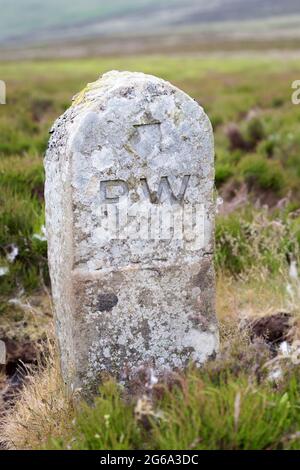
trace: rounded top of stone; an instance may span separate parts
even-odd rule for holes
[[[87,84],[87,86],[73,98],[73,106],[81,105],[93,102],[101,96],[115,94],[121,89],[124,97],[130,96],[132,89],[143,91],[148,87],[148,94],[166,94],[167,90],[170,93],[179,93],[186,96],[187,99],[194,101],[187,94],[177,88],[169,82],[155,76],[138,72],[121,71],[113,70],[101,75],[97,81]]]
[[[110,154],[117,149],[126,153],[132,144],[136,148],[129,152],[131,156],[145,151],[146,146],[148,155],[159,149],[173,155],[174,163],[179,154],[178,159],[190,160],[188,153],[194,155],[193,148],[202,148],[212,149],[212,130],[210,122],[203,109],[193,98],[167,81],[155,76],[138,72],[118,71],[111,71],[101,76],[97,81],[90,83],[78,94],[73,99],[73,104],[55,123],[51,130],[52,135],[46,155],[46,160],[57,158],[66,150],[67,154],[79,151],[83,154],[92,154],[95,149],[111,147]],[[170,163],[170,159],[166,155],[165,160]],[[146,126],[153,126],[148,128],[145,135]],[[209,154],[213,153],[208,149]]]

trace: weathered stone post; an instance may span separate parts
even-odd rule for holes
[[[58,339],[60,348],[63,375],[70,388],[82,388],[87,392],[99,383],[102,373],[110,374],[122,382],[130,381],[139,370],[150,367],[157,374],[183,368],[191,361],[200,365],[216,352],[218,345],[218,332],[215,311],[215,286],[212,256],[214,247],[214,156],[212,127],[202,108],[186,94],[163,80],[139,73],[109,72],[76,96],[73,105],[55,123],[45,160],[46,178],[45,191],[49,262]]]

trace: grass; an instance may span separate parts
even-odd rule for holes
[[[9,271],[7,275],[0,278],[0,298],[23,288],[28,291],[38,288],[41,284],[41,278],[47,279],[47,268],[46,243],[35,235],[39,235],[44,224],[43,187],[44,176],[41,164],[41,159],[37,156],[24,155],[23,157],[3,157],[0,162],[0,183],[1,187],[0,202],[0,265],[6,267]],[[12,247],[16,247],[19,252],[14,263],[9,262],[7,257]]]
[[[288,268],[287,255],[292,254],[297,260],[299,257],[299,250],[300,230],[299,219],[293,217],[293,212],[285,211],[275,211],[270,215],[268,209],[262,209],[256,212],[250,204],[228,215],[219,218],[216,233],[216,264],[219,270],[227,271],[234,275],[237,275],[255,269],[259,272],[266,272],[272,275],[284,274]]]
[[[0,108],[0,183],[1,187],[0,224],[0,266],[10,270],[8,274],[0,277],[0,303],[3,311],[6,298],[23,288],[29,292],[35,289],[43,282],[48,282],[46,255],[46,243],[39,239],[43,224],[43,178],[42,159],[48,139],[48,131],[56,117],[68,107],[72,96],[102,73],[111,69],[139,70],[157,75],[171,81],[190,94],[204,106],[211,119],[215,129],[216,151],[216,184],[221,195],[228,187],[245,183],[251,200],[266,196],[275,205],[284,197],[289,197],[289,212],[294,214],[299,207],[300,167],[298,130],[300,119],[300,108],[291,104],[291,84],[300,74],[299,62],[292,59],[262,57],[262,56],[227,57],[225,61],[214,57],[203,59],[184,57],[163,58],[158,56],[133,58],[95,59],[44,62],[0,63],[0,77],[7,82],[7,105]],[[217,226],[217,265],[219,269],[228,269],[236,275],[258,261],[258,257],[254,258],[247,247],[254,239],[249,230],[257,231],[257,224],[248,215],[240,214],[227,219],[219,218]],[[286,212],[269,216],[270,229],[263,228],[263,244],[256,243],[256,251],[263,265],[267,264],[271,271],[286,268],[285,257],[290,249],[297,251],[297,244],[287,242],[290,235],[299,240],[298,228],[299,217],[287,222],[288,216]],[[285,238],[274,243],[272,219],[284,225]],[[7,251],[13,245],[18,247],[19,253],[14,264],[7,261]],[[230,123],[235,126],[234,132],[227,129]]]
[[[274,381],[269,375],[273,367],[270,362],[271,354],[264,342],[251,343],[247,330],[238,331],[237,324],[232,321],[221,322],[222,348],[219,359],[208,364],[201,371],[191,368],[183,374],[172,374],[165,383],[160,382],[149,391],[145,389],[145,393],[128,394],[111,379],[104,382],[92,406],[80,402],[66,393],[60,377],[58,365],[52,350],[45,369],[32,375],[15,407],[6,415],[1,427],[1,444],[10,449],[66,449],[85,450],[176,449],[180,450],[195,449],[199,450],[218,449],[248,450],[261,449],[299,449],[300,443],[299,427],[300,411],[299,393],[300,389],[299,368],[287,360],[282,366],[282,376]]]
[[[3,447],[11,449],[31,449],[39,447],[41,443],[55,435],[56,437],[62,436],[71,429],[71,422],[74,412],[74,405],[73,400],[67,393],[62,382],[58,360],[57,356],[54,352],[53,345],[49,341],[45,366],[39,365],[38,372],[28,371],[27,383],[22,392],[21,398],[2,420],[1,424],[0,441]]]
[[[268,315],[280,311],[294,312],[295,320],[299,322],[299,296],[292,302],[286,294],[286,280],[279,278],[267,278],[256,272],[254,276],[235,279],[221,273],[217,280],[217,308],[220,323],[221,349],[218,359],[210,362],[201,370],[191,368],[184,373],[171,375],[165,382],[160,382],[151,389],[141,387],[129,394],[111,380],[104,382],[92,406],[81,402],[78,396],[67,394],[61,378],[58,357],[51,340],[47,341],[46,366],[41,361],[39,368],[30,372],[27,382],[14,407],[5,414],[0,425],[1,442],[4,447],[13,449],[176,449],[300,449],[299,435],[300,383],[299,366],[293,364],[290,358],[274,360],[274,354],[262,340],[251,341],[247,327],[243,327],[243,319]],[[283,374],[276,380],[268,377],[279,365]]]

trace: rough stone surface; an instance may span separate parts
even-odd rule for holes
[[[158,374],[186,366],[191,360],[200,365],[216,352],[218,345],[218,332],[214,303],[215,289],[212,257],[214,246],[214,157],[212,129],[209,120],[200,106],[186,94],[161,79],[139,73],[109,72],[75,97],[72,107],[55,122],[45,160],[46,178],[45,192],[49,261],[57,331],[60,346],[63,376],[71,388],[82,387],[87,390],[99,382],[102,373],[107,373],[126,383],[142,368],[151,368]],[[148,237],[131,236],[129,231],[122,238],[112,237],[111,228],[104,223],[113,207],[125,203],[131,208],[144,203],[147,209],[166,208],[164,220],[184,206],[203,205],[204,231],[196,241],[186,236],[180,239],[174,235],[158,238],[148,231]]]

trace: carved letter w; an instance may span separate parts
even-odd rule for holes
[[[190,174],[183,177],[183,178],[180,190],[178,194],[176,195],[173,190],[169,181],[168,177],[162,177],[159,184],[157,191],[151,191],[149,187],[148,183],[146,179],[141,179],[144,194],[153,204],[157,204],[163,201],[164,195],[168,198],[170,202],[182,202],[186,192],[190,178]]]

